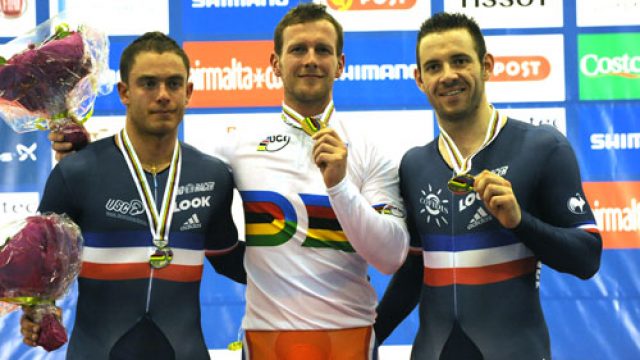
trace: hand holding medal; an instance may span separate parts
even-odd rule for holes
[[[474,176],[467,174],[459,174],[450,179],[447,183],[447,187],[450,191],[456,195],[464,195],[474,190],[473,184],[475,180]]]

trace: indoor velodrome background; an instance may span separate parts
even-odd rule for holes
[[[435,11],[459,11],[474,16],[486,33],[488,50],[497,58],[495,73],[487,88],[490,101],[511,116],[525,122],[551,124],[561,130],[573,145],[580,163],[585,190],[605,241],[600,272],[587,282],[543,268],[541,276],[541,298],[550,330],[554,359],[640,359],[640,0],[316,0],[328,5],[345,28],[346,70],[335,86],[335,105],[398,160],[408,148],[429,142],[437,132],[433,112],[413,81],[417,26]],[[276,119],[282,96],[281,84],[269,67],[272,33],[277,22],[298,0],[0,0],[0,45],[7,42],[63,10],[110,35],[110,63],[113,79],[117,79],[119,54],[134,37],[150,30],[164,31],[182,43],[190,56],[195,92],[180,135],[183,140],[207,152],[216,138],[233,129]],[[45,132],[16,134],[0,121],[0,223],[35,212],[47,176],[54,162]],[[218,276],[207,266],[202,288],[202,322],[208,347],[216,359],[239,359],[239,353],[223,350],[237,337],[244,306],[244,288]],[[64,359],[65,348],[52,353],[22,346],[18,328],[19,310],[0,319],[0,359]],[[87,124],[95,138],[112,134],[122,126],[124,110],[115,92],[97,99],[95,115]],[[383,359],[406,359],[417,327],[415,311],[391,336],[382,350]],[[65,325],[70,329],[74,320],[75,290],[62,300]],[[371,271],[371,280],[381,295],[390,277]],[[235,203],[235,216],[242,222],[242,215]]]

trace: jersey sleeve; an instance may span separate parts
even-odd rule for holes
[[[70,216],[77,224],[80,213],[79,207],[75,203],[76,196],[73,196],[72,189],[68,186],[71,182],[66,179],[64,175],[60,164],[57,164],[48,177],[38,209],[40,213],[51,212],[60,214],[64,213]]]
[[[404,262],[408,249],[408,236],[404,219],[404,211],[399,191],[397,168],[392,162],[385,157],[379,155],[375,149],[370,147],[364,152],[367,156],[358,156],[352,161],[360,161],[360,174],[352,174],[361,180],[360,189],[350,180],[348,176],[335,186],[327,189],[332,207],[347,238],[358,254],[380,271],[387,274],[395,272]]]
[[[556,143],[550,146],[551,150],[544,161],[540,174],[536,195],[539,199],[539,209],[534,213],[522,211],[522,220],[514,232],[536,255],[545,264],[559,271],[573,274],[581,278],[590,278],[599,268],[602,243],[593,215],[582,188],[580,173],[575,155],[569,143],[560,133],[555,136]]]
[[[234,182],[229,168],[225,165],[220,164],[218,171],[223,174],[216,183],[215,192],[215,196],[219,202],[218,210],[212,214],[210,225],[207,231],[207,237],[205,247],[208,255],[214,255],[225,252],[235,246],[238,241],[238,232],[232,217],[231,207],[233,199],[233,194]]]

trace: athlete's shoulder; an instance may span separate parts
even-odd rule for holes
[[[433,140],[424,145],[418,146],[413,147],[406,151],[404,155],[402,156],[400,164],[401,168],[405,168],[409,165],[414,164],[421,163],[430,156],[437,153],[437,137]]]
[[[504,130],[510,139],[521,138],[525,144],[530,144],[536,148],[543,147],[551,147],[563,144],[568,144],[568,141],[564,135],[556,128],[550,125],[534,125],[521,121],[515,119],[509,118]]]

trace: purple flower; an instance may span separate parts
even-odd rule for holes
[[[42,112],[48,115],[55,115],[66,112],[67,108],[66,100],[67,96],[80,80],[91,71],[91,62],[90,57],[85,56],[82,35],[78,32],[72,32],[62,39],[54,38],[38,47],[30,48],[23,52],[12,56],[4,65],[0,65],[0,97],[8,101],[16,101],[29,111],[36,112]]]

